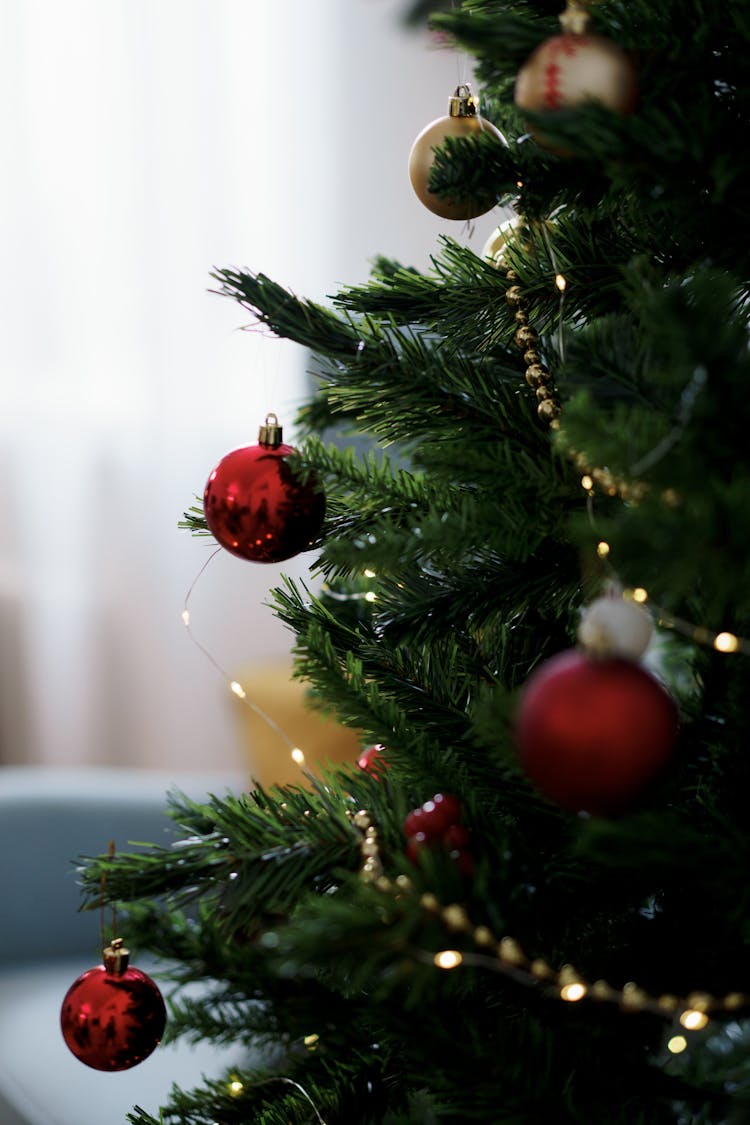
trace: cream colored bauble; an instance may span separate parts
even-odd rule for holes
[[[522,110],[542,112],[574,107],[586,102],[596,102],[619,114],[629,114],[634,110],[638,95],[638,83],[636,71],[628,55],[611,40],[598,35],[565,33],[546,40],[532,54],[516,76],[515,103]],[[536,130],[530,129],[538,143],[545,144],[544,139]]]
[[[638,661],[647,650],[653,631],[652,616],[637,603],[618,597],[603,596],[593,601],[584,611],[578,629],[578,641],[590,656],[606,658],[619,657]]]
[[[416,194],[425,207],[440,217],[453,220],[469,220],[487,212],[496,204],[496,198],[484,198],[463,197],[459,199],[442,197],[428,189],[429,176],[435,157],[435,150],[449,137],[474,136],[485,132],[504,144],[504,139],[498,129],[477,113],[477,99],[471,95],[469,85],[460,85],[450,99],[448,115],[437,119],[425,127],[415,140],[410,153],[408,167],[411,184]]]
[[[497,267],[502,265],[508,237],[516,228],[520,217],[515,216],[494,229],[485,243],[480,255],[482,259]]]

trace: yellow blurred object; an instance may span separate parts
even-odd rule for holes
[[[282,729],[294,747],[299,747],[304,753],[305,767],[317,776],[325,765],[343,763],[356,764],[361,753],[362,739],[358,732],[346,728],[311,707],[308,696],[309,688],[304,681],[292,678],[292,665],[286,661],[281,663],[252,665],[240,670],[237,679],[244,689],[247,700],[256,704]],[[304,774],[291,755],[291,748],[270,725],[238,696],[233,693],[232,702],[242,739],[243,749],[251,778],[263,787],[292,784],[310,787]]]

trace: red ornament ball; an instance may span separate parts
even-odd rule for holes
[[[669,759],[678,728],[677,708],[669,695],[652,675],[634,662],[621,659],[592,660],[574,649],[547,660],[528,680],[521,697],[516,724],[516,737],[522,765],[540,791],[563,808],[603,815],[620,812],[652,781]]]
[[[325,498],[312,477],[302,484],[285,459],[296,450],[280,441],[281,429],[277,426],[261,428],[261,434],[271,428],[275,435],[266,441],[233,450],[221,459],[210,475],[204,491],[204,512],[209,529],[222,547],[241,558],[257,562],[270,563],[282,561],[311,548],[320,533],[325,513]]]
[[[102,1071],[120,1071],[130,1069],[147,1058],[161,1041],[166,1021],[166,1010],[160,991],[152,979],[139,969],[127,966],[127,958],[120,955],[120,969],[116,968],[117,961],[107,957],[105,952],[105,964],[88,970],[76,979],[66,994],[61,1009],[61,1030],[67,1046],[78,1059],[91,1068]]]
[[[449,794],[438,793],[431,799],[410,813],[405,819],[404,828],[406,835],[410,837],[423,832],[427,838],[439,840],[443,838],[446,832],[450,827],[459,823],[461,819],[461,805],[457,798]]]
[[[419,854],[425,846],[441,849],[448,853],[464,875],[471,876],[474,870],[473,859],[469,850],[471,835],[461,823],[462,811],[460,802],[454,795],[439,793],[408,814],[404,822],[404,831],[407,838],[407,856],[414,863],[419,862]]]

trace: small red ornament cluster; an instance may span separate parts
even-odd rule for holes
[[[404,822],[404,831],[407,838],[407,855],[412,862],[418,862],[419,854],[424,847],[439,848],[448,853],[464,875],[471,876],[474,871],[474,861],[469,849],[471,838],[469,831],[461,824],[462,812],[461,805],[457,797],[447,794],[439,793],[408,814]]]
[[[282,430],[275,415],[270,413],[260,431],[258,444],[235,449],[224,456],[210,474],[204,493],[204,512],[209,529],[221,546],[234,555],[250,561],[272,563],[283,561],[312,547],[320,532],[325,514],[325,499],[314,478],[308,478],[303,484],[295,475],[285,459],[296,451],[293,447],[282,443]]]

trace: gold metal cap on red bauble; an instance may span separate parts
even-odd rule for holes
[[[440,196],[428,188],[429,178],[435,157],[435,149],[441,146],[447,137],[475,136],[483,133],[492,136],[505,143],[503,136],[497,128],[478,114],[478,100],[472,93],[468,84],[460,84],[449,100],[448,115],[434,120],[421,131],[413,143],[408,162],[409,177],[416,195],[427,209],[442,218],[461,221],[474,218],[489,211],[496,203],[495,196],[479,198],[466,196],[459,199]]]

